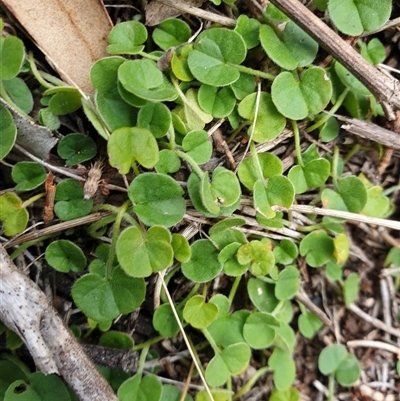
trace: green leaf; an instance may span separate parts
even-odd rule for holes
[[[2,83],[6,92],[13,102],[24,112],[28,114],[32,111],[33,107],[33,97],[31,92],[29,88],[26,84],[21,78],[15,77],[15,78],[8,80],[3,81]]]
[[[179,331],[179,327],[177,323],[170,304],[161,304],[155,311],[153,317],[153,321],[152,319],[154,329],[158,331],[162,336],[170,338],[175,337]],[[179,315],[183,315],[179,310],[178,313]]]
[[[282,239],[279,244],[275,246],[273,250],[275,258],[277,263],[286,264],[288,264],[292,262],[298,255],[298,251],[297,247],[293,241],[286,239]]]
[[[19,72],[22,66],[24,60],[25,54],[24,46],[22,40],[14,36],[11,35],[6,37],[0,36],[0,80],[8,80],[14,78]]]
[[[162,386],[160,382],[156,376],[149,375],[142,378],[138,373],[131,378],[125,381],[118,390],[118,399],[121,401],[158,401],[161,399],[162,391]]]
[[[354,92],[354,95],[360,95],[363,97],[372,95],[367,87],[363,84],[341,64],[335,61],[334,68],[336,73],[339,78],[343,84],[343,85],[347,87]]]
[[[278,320],[270,314],[263,312],[252,312],[247,318],[243,328],[243,335],[248,345],[254,349],[264,349],[268,348],[273,344],[275,337],[275,331],[274,327],[280,324]]]
[[[379,186],[375,186],[368,189],[367,192],[368,199],[366,204],[362,212],[363,214],[374,217],[386,217],[387,213],[390,209],[391,202],[388,197],[387,197],[382,194],[383,188]]]
[[[301,241],[299,249],[301,256],[306,256],[306,260],[308,264],[312,267],[319,267],[325,264],[332,257],[334,250],[334,244],[332,238],[328,236],[326,232],[322,230],[315,230],[309,234],[304,237]]]
[[[90,70],[90,78],[94,88],[99,92],[105,94],[115,89],[118,81],[118,67],[125,62],[125,58],[115,56],[113,57],[109,57],[103,58],[99,60],[94,63]]]
[[[15,193],[11,192],[7,192],[0,196],[0,220],[3,224],[4,235],[8,236],[12,236],[24,231],[27,225],[29,217],[28,211],[23,206],[23,202]]]
[[[128,190],[128,196],[135,205],[134,210],[143,223],[147,225],[160,225],[169,227],[174,225],[181,221],[186,210],[185,201],[182,196],[184,191],[175,180],[170,177],[163,174],[155,173],[143,173],[133,180]]]
[[[58,240],[49,244],[49,245],[46,249],[45,256],[47,263],[51,266],[56,270],[64,273],[68,273],[70,271],[78,272],[84,269],[86,265],[86,258],[82,250],[76,245],[72,242],[68,240]]]
[[[119,349],[130,349],[134,346],[134,342],[132,338],[129,334],[118,331],[110,330],[101,335],[98,345],[104,347],[114,348]]]
[[[181,163],[179,158],[176,154],[176,153],[168,149],[162,149],[159,153],[159,159],[155,166],[155,170],[159,173],[167,174],[176,172],[180,169]]]
[[[81,107],[81,95],[79,91],[75,88],[69,87],[57,87],[46,90],[42,95],[47,96],[52,95],[50,100],[48,104],[49,109],[53,114],[58,115],[64,115],[69,114],[77,110]]]
[[[129,276],[136,277],[146,277],[150,275],[154,272],[160,271],[171,265],[173,261],[173,251],[170,244],[171,240],[170,234],[165,228],[157,226],[151,227],[145,236],[137,225],[126,229],[122,232],[117,241],[116,250],[118,260],[124,270]]]
[[[173,47],[180,45],[188,41],[191,35],[191,31],[189,25],[185,22],[178,19],[173,18],[164,20],[161,24],[157,26],[153,32],[152,37],[154,41],[161,49],[166,50]]]
[[[171,61],[171,67],[172,71],[176,77],[180,80],[184,82],[189,82],[194,79],[193,75],[190,70],[188,64],[187,59],[193,48],[193,44],[188,44],[183,46],[178,47],[173,54]]]
[[[291,386],[295,378],[296,372],[295,363],[292,356],[289,352],[278,347],[275,347],[273,352],[271,356],[268,361],[269,366],[273,369],[273,377],[276,388],[283,391],[288,390]]]
[[[270,273],[270,272],[275,265],[275,258],[271,248],[271,244],[269,240],[265,239],[260,240],[262,241],[254,240],[240,247],[237,253],[237,259],[239,263],[243,265],[250,264],[249,269],[253,275],[258,276],[264,276]]]
[[[339,365],[335,373],[336,380],[340,385],[345,387],[350,386],[354,384],[359,380],[361,371],[359,362],[353,354],[348,353],[345,358]]]
[[[34,189],[41,185],[45,181],[46,177],[46,172],[44,167],[34,162],[19,162],[15,164],[12,170],[12,177],[13,181],[17,184],[15,188],[18,191],[26,191]]]
[[[181,267],[182,271],[186,278],[195,282],[200,283],[211,281],[213,279],[222,271],[222,265],[218,260],[218,252],[209,240],[203,239],[194,242],[191,246],[191,258],[188,262],[182,263]]]
[[[312,339],[319,330],[323,327],[323,324],[313,313],[309,312],[304,312],[299,316],[298,321],[298,326],[301,333],[304,337],[308,339]]]
[[[138,120],[137,124],[138,126],[149,130],[153,134],[155,138],[160,138],[164,136],[168,131],[171,125],[172,121],[171,114],[169,110],[164,104],[160,103],[152,103],[150,102],[140,109],[138,116]]]
[[[275,218],[276,212],[272,210],[272,206],[281,206],[287,208],[291,206],[294,200],[294,188],[292,183],[286,176],[277,175],[270,178],[269,179],[266,186],[261,180],[258,181],[254,184],[253,191],[254,206],[257,212],[268,218]]]
[[[237,20],[235,30],[237,32],[241,35],[246,45],[247,49],[251,49],[255,47],[260,43],[259,36],[259,30],[261,25],[259,21],[253,18],[249,18],[246,14],[240,14]]]
[[[144,167],[147,168],[152,168],[158,161],[158,145],[154,136],[145,128],[134,127],[132,128],[124,127],[116,130],[112,133],[108,142],[107,148],[110,158],[110,165],[118,168],[121,174],[127,174],[132,166],[136,161]]]
[[[17,129],[12,117],[11,113],[2,105],[0,105],[0,130],[1,134],[0,149],[0,160],[4,159],[5,156],[10,152],[14,145],[17,135]]]
[[[224,28],[212,28],[204,31],[198,36],[194,45],[194,50],[188,55],[188,65],[191,72],[197,80],[205,84],[213,86],[226,86],[236,81],[239,77],[239,71],[234,67],[229,64],[240,64],[244,61],[246,54],[246,46],[241,36],[234,31]]]
[[[190,131],[184,138],[183,137],[182,146],[185,151],[197,164],[203,164],[209,161],[210,157],[211,157],[213,148],[208,136],[207,132],[203,130]]]
[[[293,22],[289,21],[286,25],[282,35],[278,33],[270,25],[261,25],[260,30],[260,40],[262,46],[272,61],[273,61],[281,67],[287,70],[293,70],[299,67],[303,67],[312,63],[316,56],[318,49],[318,44],[307,34]]]
[[[392,5],[390,0],[329,0],[328,7],[328,11],[331,18],[336,27],[343,33],[350,36],[359,36],[365,31],[373,31],[379,28],[389,19]]]
[[[122,85],[128,92],[132,93],[140,98],[155,102],[172,101],[176,99],[177,93],[173,86],[159,69],[154,61],[146,59],[127,60],[118,68],[118,78]]]
[[[269,399],[269,401],[299,401],[300,399],[300,395],[297,389],[292,387],[292,388],[285,390],[280,390],[276,389],[272,390],[271,395]]]
[[[210,325],[216,318],[218,314],[218,307],[213,303],[206,303],[204,297],[200,295],[196,295],[191,297],[185,305],[183,312],[183,316],[186,321],[194,327],[198,329],[203,329]]]
[[[83,162],[92,159],[96,155],[97,151],[97,147],[95,142],[89,137],[83,134],[77,133],[72,133],[62,138],[58,145],[57,150],[58,154],[61,158],[66,159],[66,166],[72,166]]]
[[[182,399],[182,392],[179,388],[174,385],[166,384],[165,383],[162,387],[162,395],[160,401],[193,401],[192,395],[188,394],[187,394],[183,400]]]
[[[246,369],[249,363],[250,357],[250,349],[245,343],[238,343],[237,344],[233,344],[227,347],[220,353],[215,355],[208,364],[205,373],[206,381],[210,386],[215,387],[225,384],[231,375],[238,375]]]
[[[257,94],[253,93],[244,98],[239,105],[238,109],[239,115],[253,122],[254,123],[249,128],[249,133],[253,132],[253,136],[252,139],[256,142],[265,142],[276,138],[283,130],[286,124],[286,119],[277,109],[270,94],[266,92],[261,92],[259,98],[258,113],[255,117]]]
[[[383,62],[386,57],[386,51],[384,46],[378,38],[373,38],[366,44],[360,40],[358,43],[361,48],[361,54],[370,64],[376,65]]]
[[[300,273],[298,269],[294,266],[288,266],[279,273],[278,279],[275,288],[275,295],[277,299],[282,300],[290,299],[294,297],[297,293],[299,289],[300,285]]]
[[[316,67],[311,67],[303,72],[298,80],[292,73],[286,71],[279,74],[275,79],[272,85],[271,90],[272,99],[278,111],[286,117],[291,119],[298,120],[304,119],[309,115],[317,114],[325,108],[330,100],[332,93],[332,84],[326,73],[322,68]],[[286,99],[291,99],[290,103]]]
[[[90,213],[93,205],[92,199],[84,200],[83,187],[79,183],[79,182],[73,179],[68,179],[59,183],[56,188],[55,200],[57,201],[54,208],[54,211],[58,218],[64,221],[70,220],[84,216]]]
[[[108,40],[109,44],[105,50],[110,54],[136,54],[143,50],[145,42],[147,38],[147,31],[145,26],[141,23],[137,21],[125,21],[127,22],[122,22],[115,25],[108,36]]]
[[[328,209],[332,209],[352,212],[354,213],[358,213],[362,211],[367,203],[368,195],[364,185],[360,179],[352,176],[348,176],[341,179],[338,183],[337,192],[327,188],[322,191],[321,198],[324,207]]]
[[[236,257],[237,251],[243,244],[239,242],[232,242],[224,247],[219,254],[218,257],[219,262],[223,265],[223,269],[226,275],[231,276],[239,276],[243,274],[248,270],[249,264],[242,265],[238,261]]]
[[[323,158],[319,158],[308,162],[305,166],[296,165],[291,168],[288,174],[288,178],[292,181],[296,194],[301,194],[305,192],[309,189],[322,186],[326,181],[330,174],[331,167],[329,161]]]
[[[340,365],[346,358],[348,353],[346,349],[343,345],[337,344],[333,344],[324,348],[321,352],[318,359],[318,367],[322,374],[328,375],[336,371]]]
[[[281,175],[283,171],[283,165],[279,157],[271,153],[264,152],[266,153],[259,153],[248,158],[243,161],[240,165],[238,171],[238,176],[241,182],[247,189],[252,190],[254,185],[256,181],[260,179],[258,170],[257,166],[257,162],[259,163],[262,171],[263,178],[267,179],[277,175]]]
[[[102,322],[112,320],[120,314],[125,314],[131,312],[141,305],[144,300],[146,289],[144,280],[141,278],[134,278],[127,275],[119,268],[114,269],[110,281],[98,275],[92,273],[85,275],[76,281],[71,290],[72,296],[77,306],[87,316],[97,322]]]
[[[200,88],[198,94],[198,99],[200,107],[207,113],[211,115],[215,118],[220,118],[228,116],[233,110],[236,104],[236,99],[233,90],[228,86],[220,88],[213,86],[203,84]]]
[[[400,248],[396,247],[392,247],[389,251],[385,259],[384,263],[384,267],[388,267],[392,265],[392,266],[396,267],[400,267]]]
[[[255,78],[251,75],[243,73],[240,73],[240,75],[239,79],[230,85],[230,86],[233,91],[235,96],[238,100],[242,100],[247,96],[253,93],[255,88]]]
[[[351,304],[357,299],[359,291],[359,278],[357,273],[350,273],[344,282],[343,287],[343,294],[346,307],[349,308],[350,304]]]
[[[279,300],[275,297],[274,290],[274,285],[263,281],[257,278],[250,278],[247,285],[247,290],[250,298],[253,304],[256,308],[262,312],[266,312],[270,313],[274,311],[275,307],[279,304]]]
[[[339,132],[339,125],[335,117],[331,117],[320,127],[319,138],[324,142],[329,142],[336,138],[338,136]]]
[[[182,263],[189,261],[191,256],[191,249],[188,241],[183,235],[174,233],[173,235],[172,233],[172,238],[171,245],[173,249],[175,259]]]

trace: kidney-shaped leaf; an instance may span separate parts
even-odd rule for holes
[[[269,240],[264,239],[260,241],[254,240],[241,246],[238,251],[237,256],[239,263],[245,265],[250,263],[250,270],[254,276],[264,276],[268,274],[272,269],[275,265],[275,258],[271,248]]]
[[[192,74],[201,82],[213,86],[226,86],[236,81],[239,77],[239,71],[234,67],[229,64],[240,64],[244,59],[246,55],[246,46],[242,38],[237,32],[224,28],[214,28],[202,32],[197,38],[194,46],[194,50],[188,55],[188,65]]]
[[[71,270],[77,272],[83,270],[86,265],[86,258],[83,252],[77,245],[72,242],[68,240],[58,240],[53,242],[46,248],[45,257],[48,264],[58,271],[65,273],[69,272]]]
[[[184,191],[175,180],[166,175],[158,173],[143,173],[134,179],[128,190],[128,197],[135,203],[134,211],[143,222],[147,225],[160,225],[168,227],[178,223],[182,219],[185,212],[185,202],[182,196]]]
[[[15,193],[11,192],[7,192],[0,196],[0,220],[3,224],[3,228],[5,236],[12,236],[17,234],[23,231],[26,227],[29,219],[29,215],[26,209],[23,205],[22,201]]]
[[[325,108],[331,98],[332,92],[332,84],[326,73],[322,68],[316,67],[312,67],[302,73],[299,80],[291,73],[286,71],[279,74],[275,79],[272,85],[271,90],[272,99],[278,111],[286,117],[295,120],[303,119],[309,115],[317,114]]]
[[[36,188],[44,182],[46,178],[46,172],[44,167],[34,162],[19,162],[12,168],[12,177],[13,181],[17,184],[15,189],[18,191],[24,191],[31,190]]]
[[[182,144],[183,148],[193,159],[197,164],[203,164],[207,162],[211,157],[213,148],[211,143],[208,137],[208,133],[203,130],[196,130],[188,133],[183,139]]]
[[[57,150],[58,153],[61,158],[66,159],[66,166],[72,166],[77,164],[92,159],[96,155],[97,149],[96,144],[93,139],[87,136],[80,133],[72,133],[62,138],[58,145]]]
[[[18,74],[23,63],[24,58],[25,54],[24,46],[22,40],[14,36],[10,36],[6,37],[0,36],[0,80],[8,80],[14,78]]]
[[[206,328],[208,326],[215,320],[218,314],[218,307],[213,303],[206,303],[204,297],[200,295],[196,295],[189,299],[189,300],[186,304],[183,311],[183,315],[184,319],[194,327],[200,329]]]
[[[333,256],[334,250],[334,245],[333,240],[325,231],[321,230],[315,230],[302,239],[299,250],[302,256],[306,256],[306,260],[309,265],[313,267],[318,267],[324,265]]]
[[[0,161],[10,152],[14,145],[17,135],[17,129],[12,117],[11,113],[2,105],[0,105],[0,130],[1,134],[0,149]]]
[[[137,21],[127,21],[118,24],[114,26],[109,35],[108,40],[109,44],[106,49],[109,54],[135,54],[143,50],[144,46],[143,45],[147,38],[147,31],[145,26],[141,23]]]
[[[164,20],[161,24],[157,26],[153,32],[152,36],[154,41],[161,49],[166,50],[172,47],[180,45],[188,41],[191,35],[190,27],[187,23],[181,20],[173,18],[169,18],[171,19]]]
[[[260,312],[252,312],[248,317],[243,328],[243,335],[247,343],[254,349],[264,349],[269,347],[272,345],[275,338],[275,331],[274,327],[279,326],[279,321],[275,317],[268,313]]]
[[[114,167],[118,167],[120,174],[127,174],[132,166],[136,161],[144,167],[147,168],[152,168],[158,162],[158,146],[155,137],[145,128],[134,127],[132,128],[124,127],[116,130],[112,133],[108,142],[107,148],[110,158],[110,164]]]
[[[372,31],[381,27],[388,19],[390,15],[392,4],[391,0],[329,0],[328,5],[329,14],[336,27],[342,32],[350,36],[359,36],[365,31]]]

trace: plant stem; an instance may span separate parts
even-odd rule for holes
[[[258,174],[259,178],[264,184],[265,186],[265,182],[262,169],[258,156],[255,145],[253,141],[251,141],[250,144],[250,148],[252,155],[253,164]]]
[[[298,126],[296,121],[292,120],[292,124],[293,128],[295,142],[296,156],[298,165],[300,165],[301,167],[305,167],[304,166],[302,159],[301,150],[300,140],[300,136]]]
[[[56,87],[52,85],[45,80],[43,78],[37,69],[36,65],[34,61],[33,52],[31,51],[30,50],[28,60],[29,58],[30,67],[33,74],[37,81],[43,86],[48,89],[49,89]]]
[[[337,174],[338,164],[339,154],[339,150],[337,146],[335,146],[334,149],[333,157],[332,162],[332,178],[334,186],[337,191],[338,188],[338,179]]]
[[[309,133],[318,128],[326,122],[339,108],[342,104],[349,91],[349,88],[345,88],[338,98],[335,104],[325,115],[312,125],[305,130],[305,131]]]
[[[130,203],[130,200],[127,200],[121,207],[116,217],[114,226],[113,231],[111,246],[110,247],[107,261],[106,266],[106,278],[111,279],[113,268],[114,257],[115,257],[116,244],[118,237],[119,232],[122,219]]]
[[[238,287],[240,283],[242,276],[240,275],[236,277],[235,278],[234,282],[232,285],[229,295],[228,300],[229,300],[229,304],[231,305],[235,295]]]
[[[205,337],[211,346],[215,354],[220,354],[220,350],[216,343],[215,342],[211,335],[206,328],[200,330],[202,331],[202,332]]]
[[[143,373],[144,366],[149,349],[150,345],[146,345],[145,348],[144,346],[140,355],[138,367],[137,372],[137,374],[141,376]]]
[[[188,163],[200,178],[202,177],[204,173],[192,158],[187,154],[186,153],[179,150],[174,150],[174,151],[177,155]]]
[[[233,400],[235,400],[239,399],[250,390],[251,387],[258,381],[260,377],[270,370],[270,368],[268,367],[264,367],[260,369],[256,371],[256,372],[248,382],[233,396]]]
[[[30,205],[30,204],[35,202],[37,200],[45,196],[47,194],[45,193],[40,193],[28,199],[22,203],[21,208],[25,208]]]
[[[55,236],[55,234],[49,234],[37,238],[33,240],[24,242],[24,243],[17,248],[10,256],[10,259],[13,260],[19,255],[26,250],[26,249],[35,244],[43,241],[46,239],[51,238]]]
[[[164,339],[164,337],[162,336],[157,336],[155,337],[150,339],[142,343],[135,345],[131,348],[134,351],[138,351],[147,347],[148,348],[152,345]]]
[[[333,373],[329,375],[328,384],[328,394],[327,401],[333,401],[334,393],[334,386],[335,382],[334,379],[334,375]]]
[[[144,58],[146,58],[157,62],[160,58],[160,57],[155,56],[142,51],[137,53],[138,54]]]
[[[241,65],[234,64],[230,63],[226,63],[229,65],[236,68],[238,71],[263,78],[268,80],[273,81],[275,78],[275,76],[271,74],[257,70]]]

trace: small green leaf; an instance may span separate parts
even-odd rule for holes
[[[122,22],[115,25],[108,36],[108,40],[109,44],[105,50],[110,54],[136,54],[143,50],[144,46],[143,45],[147,38],[147,31],[145,26],[141,23],[137,21],[125,21],[127,22]]]
[[[256,121],[255,126],[254,124],[249,127],[249,133],[253,131],[253,135],[252,139],[256,142],[265,142],[276,138],[283,130],[286,124],[286,119],[278,110],[270,94],[265,92],[261,92],[259,98],[258,113],[255,117],[257,94],[253,93],[244,98],[239,105],[238,111],[241,116],[253,122]]]
[[[292,73],[286,71],[279,74],[275,79],[272,85],[271,90],[272,99],[278,111],[286,117],[291,119],[298,120],[304,119],[309,115],[317,114],[325,108],[331,98],[332,92],[332,85],[330,80],[326,73],[322,68],[316,67],[311,67],[303,72],[298,80]],[[291,99],[290,103],[286,99]]]
[[[362,211],[367,203],[368,195],[364,185],[360,179],[352,176],[348,176],[341,179],[338,183],[337,192],[327,188],[322,191],[321,198],[324,207],[328,209],[332,209],[352,212],[354,213],[358,213]]]
[[[68,273],[70,271],[78,272],[84,269],[86,265],[86,258],[82,250],[76,245],[72,242],[68,240],[58,240],[51,243],[46,249],[45,256],[47,263],[51,266],[56,270],[64,273]]]
[[[118,68],[118,78],[124,88],[129,92],[143,99],[156,102],[169,101],[175,100],[177,96],[176,90],[163,73],[158,69],[156,64],[154,61],[146,59],[127,60]]]
[[[237,259],[239,263],[243,265],[250,264],[249,269],[253,275],[258,276],[264,276],[268,274],[272,269],[275,265],[275,258],[271,248],[270,240],[264,239],[260,240],[262,241],[254,240],[240,247],[237,253]]]
[[[326,232],[322,230],[315,230],[302,239],[299,248],[301,256],[306,256],[306,260],[309,265],[313,267],[319,267],[325,264],[332,256],[334,252],[334,244],[332,238],[328,236]]]
[[[160,103],[154,103],[148,102],[145,106],[140,109],[138,116],[138,126],[149,130],[153,134],[155,138],[160,138],[164,136],[168,131],[171,125],[172,121],[171,114],[169,110],[164,104]]]
[[[116,250],[118,260],[124,270],[129,276],[136,277],[146,277],[150,275],[154,272],[160,271],[171,265],[173,261],[173,251],[170,244],[171,240],[168,230],[162,227],[155,226],[149,229],[145,236],[139,227],[135,226],[126,229],[122,232],[117,241]]]
[[[336,27],[343,33],[350,36],[359,36],[365,31],[373,31],[381,27],[389,18],[391,12],[392,2],[388,0],[329,0],[328,5],[328,11],[331,18]]]
[[[344,86],[348,87],[352,91],[353,91],[355,95],[360,95],[364,97],[372,95],[367,87],[363,84],[341,64],[335,61],[334,68],[336,73],[339,78]]]
[[[118,168],[121,174],[127,174],[132,166],[136,161],[144,167],[147,168],[152,168],[158,161],[158,145],[154,136],[145,128],[134,127],[132,128],[124,127],[116,130],[112,133],[108,142],[107,148],[110,158],[110,165]]]
[[[187,59],[193,48],[193,44],[188,44],[177,48],[173,54],[171,61],[171,67],[172,71],[176,77],[180,80],[184,82],[189,82],[194,79],[193,75],[190,70],[188,64]]]
[[[300,399],[300,395],[297,389],[292,387],[292,388],[286,390],[282,390],[276,389],[272,390],[271,395],[269,399],[269,401],[299,401]]]
[[[242,73],[241,72],[239,79],[230,85],[230,86],[233,91],[235,96],[238,100],[242,100],[247,96],[253,93],[254,92],[255,84],[255,80],[253,76],[248,74]]]
[[[232,112],[234,108],[236,103],[236,99],[233,90],[228,86],[220,88],[213,86],[203,84],[200,88],[198,94],[198,99],[200,107],[207,113],[211,115],[215,118],[220,118],[228,116]]]
[[[338,136],[339,132],[339,125],[335,117],[331,117],[320,127],[319,138],[324,142],[329,142],[336,138]]]
[[[348,353],[345,358],[339,365],[335,373],[336,381],[341,385],[346,387],[350,386],[354,384],[359,380],[361,371],[359,362],[353,354]]]
[[[301,333],[304,337],[308,339],[312,339],[319,330],[323,327],[323,323],[313,314],[310,312],[305,312],[300,315],[298,319],[298,326]]]
[[[61,158],[66,159],[66,166],[72,166],[83,162],[92,159],[96,155],[97,151],[97,147],[95,142],[89,137],[83,134],[77,133],[72,133],[62,138],[58,145],[57,150],[58,154]]]
[[[344,282],[343,289],[343,293],[345,304],[347,308],[357,299],[359,291],[359,278],[357,273],[350,273]]]
[[[12,117],[11,113],[2,105],[0,105],[0,130],[1,134],[0,149],[0,161],[10,152],[14,145],[17,135],[17,129]]]
[[[249,265],[247,264],[243,265],[239,263],[236,257],[237,251],[242,245],[242,243],[236,242],[232,242],[223,248],[219,254],[218,257],[219,262],[223,265],[223,269],[226,275],[231,276],[239,276],[245,273],[248,269]]]
[[[29,375],[29,380],[31,388],[33,389],[41,401],[51,401],[55,399],[62,401],[70,401],[71,398],[67,389],[61,378],[54,374],[46,375],[40,372],[34,372]],[[30,396],[26,396],[25,400],[31,400]],[[22,398],[18,397],[18,399],[22,401]]]
[[[378,38],[373,38],[366,44],[361,41],[358,42],[361,48],[361,54],[370,64],[376,65],[383,62],[386,57],[386,51],[384,46]]]
[[[52,96],[48,104],[49,109],[53,114],[58,115],[64,115],[69,114],[77,110],[81,107],[81,95],[79,91],[75,88],[69,87],[57,87],[46,90],[43,94],[45,96],[53,95]]]
[[[295,363],[292,356],[289,352],[278,347],[275,347],[273,352],[271,356],[268,361],[269,366],[273,369],[273,376],[275,385],[278,390],[288,390],[291,386],[295,378],[296,372]]]
[[[247,285],[247,290],[250,298],[253,304],[257,309],[261,311],[270,313],[274,311],[275,307],[279,304],[279,300],[275,297],[274,290],[274,285],[263,281],[257,278],[250,278]]]
[[[0,80],[8,80],[14,78],[19,72],[22,66],[24,60],[25,54],[24,46],[22,40],[14,36],[11,35],[7,37],[1,36],[0,39]]]
[[[132,338],[128,333],[124,333],[119,331],[109,330],[101,335],[98,345],[104,347],[114,348],[119,349],[130,349],[134,346],[134,342]]]
[[[331,167],[329,161],[323,158],[319,158],[308,162],[305,166],[296,165],[289,170],[288,177],[294,185],[296,194],[301,194],[305,192],[309,189],[322,186],[326,181],[330,174]]]
[[[273,250],[275,257],[277,263],[286,264],[288,264],[292,262],[298,255],[298,249],[294,242],[291,242],[293,241],[286,239],[284,239],[280,241],[279,245],[275,246]]]
[[[162,391],[162,386],[160,382],[157,377],[149,375],[142,378],[140,374],[135,374],[134,376],[127,380],[119,387],[118,392],[118,399],[121,401],[158,401],[161,399]]]
[[[243,328],[243,335],[248,345],[254,349],[264,349],[269,347],[273,344],[275,337],[275,331],[274,327],[280,324],[278,320],[270,314],[263,312],[252,312],[248,317]]]
[[[76,281],[72,288],[72,296],[77,306],[90,318],[98,322],[102,322],[112,320],[120,314],[124,314],[129,313],[141,305],[144,300],[146,289],[144,280],[141,278],[134,278],[127,275],[119,268],[115,268],[110,281],[98,275],[92,273],[85,275]]]
[[[186,209],[183,197],[183,190],[176,181],[172,178],[163,174],[155,173],[143,173],[136,177],[132,182],[128,190],[128,196],[135,205],[134,210],[140,219],[147,225],[160,225],[168,227],[175,225],[182,219]]]
[[[383,188],[379,186],[375,186],[368,189],[367,192],[368,199],[366,204],[362,212],[363,214],[374,217],[386,217],[388,212],[390,208],[391,203],[388,197],[387,197],[382,194]]]
[[[298,291],[300,286],[300,273],[298,269],[294,266],[288,266],[279,273],[278,279],[276,283],[275,290],[275,295],[277,299],[282,300],[290,299],[294,297]]]
[[[157,26],[153,32],[152,37],[154,41],[161,49],[166,50],[173,47],[180,45],[188,41],[191,35],[190,27],[187,23],[178,19],[172,18],[164,20],[161,24]]]
[[[18,191],[26,191],[31,190],[36,188],[44,182],[46,178],[46,172],[44,167],[34,162],[19,162],[12,168],[12,177],[13,181],[17,184],[15,188]]]
[[[197,164],[203,164],[209,161],[210,157],[211,157],[213,148],[208,136],[207,132],[203,130],[190,131],[183,139],[182,144],[183,148],[187,153]]]
[[[3,81],[2,83],[6,92],[11,99],[21,110],[27,114],[31,112],[33,108],[33,97],[31,92],[25,81],[20,78],[16,77],[15,78],[8,80]]]
[[[54,211],[58,218],[65,221],[85,216],[90,213],[93,205],[92,199],[84,200],[83,187],[79,183],[79,182],[73,179],[68,179],[61,182],[57,185],[55,197],[56,203],[54,209]]]
[[[174,233],[173,235],[172,233],[172,238],[171,245],[173,249],[175,259],[182,263],[189,261],[191,256],[191,249],[188,241],[183,235]]]
[[[165,383],[162,387],[162,395],[160,401],[193,401],[192,395],[188,394],[187,394],[183,400],[182,399],[182,392],[179,388],[174,385],[166,384]]]
[[[234,67],[229,64],[238,64],[242,63],[246,55],[246,46],[241,36],[234,31],[224,28],[212,28],[204,31],[198,36],[194,45],[194,50],[188,55],[188,65],[191,72],[197,80],[205,84],[213,86],[225,86],[234,82],[239,78],[239,71]]]
[[[7,192],[0,196],[0,220],[3,224],[3,231],[6,236],[12,236],[17,234],[23,231],[26,227],[29,219],[29,215],[26,209],[23,205],[22,201],[15,193],[11,192]]]
[[[250,18],[244,14],[240,14],[237,20],[235,30],[237,32],[241,35],[246,45],[247,49],[251,49],[255,47],[260,43],[259,36],[260,22],[254,18]]]
[[[209,240],[203,239],[194,242],[191,246],[191,258],[188,262],[182,263],[181,268],[182,268],[182,272],[188,279],[198,283],[208,282],[216,277],[222,271],[222,265],[218,260],[218,252]]]
[[[346,358],[348,353],[346,349],[343,345],[337,344],[333,344],[324,348],[321,352],[318,359],[318,367],[322,374],[328,375],[336,371],[340,365]]]
[[[183,312],[183,316],[186,321],[194,327],[198,329],[203,329],[210,325],[216,318],[218,314],[218,307],[213,303],[206,303],[204,297],[200,295],[196,295],[191,297],[185,305]]]
[[[179,327],[177,323],[171,307],[169,304],[161,304],[155,311],[153,317],[153,325],[154,329],[158,331],[162,336],[170,338],[175,337],[179,331]],[[181,315],[180,311],[177,313]]]
[[[154,166],[157,173],[161,173],[165,174],[177,172],[180,168],[181,164],[180,160],[176,153],[168,149],[162,149],[159,153],[159,159],[155,166]]]

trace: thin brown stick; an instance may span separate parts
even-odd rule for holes
[[[378,101],[387,103],[400,110],[400,82],[394,78],[386,76],[375,67],[371,65],[365,60],[361,56],[356,50],[347,43],[321,20],[297,0],[271,0],[272,3],[313,37],[318,43],[351,72],[377,97]]]

